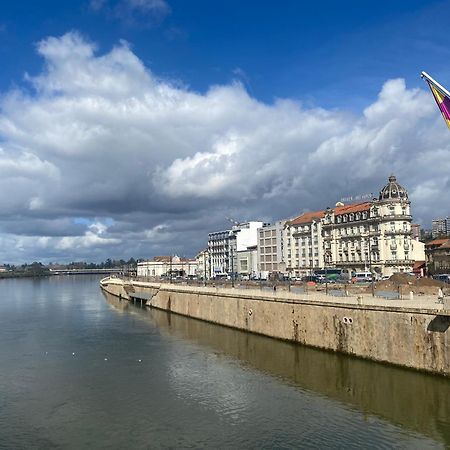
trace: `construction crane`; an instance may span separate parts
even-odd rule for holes
[[[231,218],[226,216],[225,218],[230,222],[234,224],[232,225],[239,226],[241,225],[241,223]]]

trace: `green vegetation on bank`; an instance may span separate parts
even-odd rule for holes
[[[40,262],[34,262],[30,264],[15,265],[9,264],[5,264],[1,266],[0,274],[0,278],[34,277],[51,276],[51,270],[63,270],[102,269],[125,268],[130,269],[136,267],[137,263],[135,259],[131,258],[127,261],[122,259],[116,260],[109,258],[103,262],[98,263],[78,262],[72,262],[67,264],[51,263],[45,265]]]

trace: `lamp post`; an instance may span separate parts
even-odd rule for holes
[[[204,286],[208,285],[207,284],[206,278],[207,264],[206,260],[208,253],[206,250],[204,253]]]
[[[234,287],[234,263],[233,246],[233,242],[232,244],[233,239],[231,238],[235,235],[234,234],[232,230],[229,233],[229,247],[230,251],[231,267],[231,285],[233,289]]]
[[[169,279],[171,285],[172,282],[172,255],[170,255],[169,273]]]
[[[371,287],[372,295],[374,298],[374,283],[372,269],[371,249],[371,242],[370,229],[370,225],[369,228],[369,264],[369,268],[371,275]]]

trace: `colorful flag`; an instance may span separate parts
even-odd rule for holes
[[[447,125],[450,130],[450,93],[432,78],[425,72],[422,72],[421,76],[426,80],[434,97],[436,102]]]

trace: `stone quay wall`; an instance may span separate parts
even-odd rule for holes
[[[397,306],[365,305],[353,303],[346,299],[325,300],[320,294],[307,296],[286,292],[268,292],[221,288],[188,286],[127,281],[112,278],[101,280],[102,288],[114,295],[131,300],[134,292],[149,293],[153,296],[146,302],[148,306],[202,320],[250,332],[311,346],[443,375],[450,376],[450,311],[426,308],[416,308]]]

